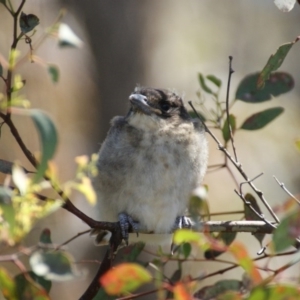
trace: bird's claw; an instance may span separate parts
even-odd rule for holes
[[[173,230],[185,228],[191,228],[192,226],[192,224],[191,219],[185,216],[177,216],[175,220],[175,222],[173,226]]]
[[[129,231],[130,225],[132,229],[132,230],[137,233],[137,237],[138,235],[139,224],[138,222],[133,220],[133,218],[129,215],[125,213],[121,213],[118,215],[118,219],[120,224],[122,237],[127,245],[128,245]]]
[[[172,227],[173,231],[174,231],[178,229],[187,228],[191,228],[193,224],[192,223],[191,219],[185,216],[177,216],[174,223],[173,228]],[[175,245],[173,242],[171,245],[171,254],[173,255],[176,250],[178,249],[178,245]]]

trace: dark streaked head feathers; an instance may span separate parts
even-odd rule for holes
[[[151,113],[155,113],[158,116],[166,119],[176,115],[180,117],[185,120],[191,119],[184,106],[182,99],[177,94],[166,89],[160,89],[145,87],[137,87],[131,95],[137,95],[139,94],[145,96],[147,100],[146,100],[149,107]],[[132,105],[132,110],[140,110],[133,105]]]

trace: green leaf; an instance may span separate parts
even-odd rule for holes
[[[237,234],[237,232],[222,232],[218,235],[217,240],[222,241],[223,241],[225,245],[229,246],[235,239]],[[204,252],[204,257],[207,259],[213,259],[219,256],[225,252],[226,251],[220,251],[213,249],[209,249]]]
[[[72,30],[67,24],[61,23],[59,27],[58,34],[59,42],[59,46],[62,47],[78,47],[82,46],[83,42],[78,38]]]
[[[218,299],[218,296],[222,295],[226,292],[233,291],[239,292],[241,291],[243,287],[243,283],[241,281],[235,280],[221,280],[210,286],[206,286],[197,291],[194,296],[198,299]],[[259,299],[263,299],[261,298],[256,298]],[[223,299],[223,298],[219,298],[221,299]],[[232,299],[237,299],[235,298],[234,298]]]
[[[40,236],[40,237],[39,241],[44,244],[52,244],[51,236],[51,232],[50,229],[47,228],[43,230]]]
[[[261,210],[254,196],[249,193],[248,192],[245,196],[245,198],[258,213],[261,214]],[[247,220],[261,220],[249,207],[248,205],[244,204],[245,218]]]
[[[32,14],[28,14],[28,15],[22,12],[19,21],[19,23],[22,33],[26,34],[27,33],[33,30],[39,23],[39,18],[36,16]]]
[[[34,281],[44,288],[47,293],[49,293],[51,289],[52,285],[52,282],[48,280],[47,280],[44,278],[35,274],[34,272],[30,271],[29,270],[28,274]]]
[[[294,81],[291,75],[287,73],[281,72],[276,72],[271,74],[269,79],[265,83],[264,88],[260,89],[257,88],[257,84],[259,73],[252,74],[245,77],[240,83],[237,89],[235,98],[248,103],[257,103],[266,101],[271,100],[272,96],[277,96],[281,94],[289,92],[294,86]]]
[[[263,128],[265,126],[272,121],[281,114],[284,110],[282,107],[276,107],[274,108],[267,109],[265,110],[254,114],[245,120],[241,127],[241,129],[248,130],[255,130]]]
[[[114,300],[117,298],[114,296],[109,296],[105,291],[103,288],[100,288],[96,295],[93,299],[94,300]]]
[[[17,224],[16,217],[15,219],[17,213],[11,201],[12,192],[9,188],[0,186],[0,220],[1,218],[0,227],[0,243],[5,242],[9,243],[11,235],[12,236],[13,236],[14,231],[16,227],[16,222]]]
[[[292,47],[299,39],[297,36],[296,40],[290,43],[285,44],[281,46],[277,49],[276,53],[271,55],[266,65],[263,69],[259,75],[257,83],[257,87],[259,88],[263,88],[265,84],[265,81],[269,79],[271,72],[276,71],[281,65],[288,53]]]
[[[11,203],[7,204],[3,203],[0,202],[0,208],[2,212],[1,216],[2,222],[5,226],[3,231],[8,230],[10,238],[14,236],[15,229],[17,226],[16,215],[17,213],[15,209]],[[0,241],[1,241],[3,237],[5,239],[4,242],[9,237],[2,233],[4,235],[0,236]],[[3,228],[0,227],[1,228],[1,232]]]
[[[206,85],[204,77],[200,72],[198,75],[198,79],[201,87],[204,91],[210,94],[214,94],[214,92]]]
[[[47,69],[53,83],[57,83],[59,79],[59,69],[56,65],[52,64],[48,64],[48,69]]]
[[[250,221],[253,220],[261,220],[261,218],[250,209],[248,205],[244,204],[245,218],[245,219]],[[261,210],[254,196],[249,193],[248,192],[245,196],[245,198],[258,213],[261,214]],[[258,240],[261,246],[262,246],[262,242],[265,236],[265,234],[261,233],[253,233],[254,237]]]
[[[136,242],[129,251],[129,253],[126,252],[123,257],[125,261],[130,262],[136,262],[138,257],[143,250],[145,246],[145,243],[143,242]]]
[[[206,78],[212,82],[219,88],[221,87],[222,83],[222,81],[220,79],[213,75],[207,75]]]
[[[181,245],[182,252],[186,260],[188,258],[191,253],[192,249],[191,244],[189,243],[185,243]]]
[[[64,281],[73,279],[79,275],[75,267],[73,257],[69,253],[61,251],[51,251],[45,252],[47,251],[38,250],[32,254],[29,261],[31,267],[33,271],[36,275],[43,276],[44,278],[49,280]]]
[[[7,269],[5,269],[1,267],[0,270],[0,290],[5,298],[7,300],[17,300],[18,298],[16,294],[16,285],[14,281],[10,276],[6,270]]]
[[[297,210],[289,214],[283,219],[281,221],[279,225],[276,229],[273,235],[273,242],[276,253],[284,250],[291,246],[295,243],[295,239],[299,237],[300,235],[300,210]]]
[[[228,118],[226,118],[226,119],[223,126],[222,131],[223,136],[225,143],[225,144],[229,141],[231,136],[230,137],[230,132],[228,124]],[[232,133],[234,135],[236,128],[236,117],[232,114],[230,114],[229,117],[229,123],[231,127]]]
[[[278,283],[277,284],[271,285],[270,286],[260,285],[252,290],[247,300],[256,300],[260,299],[267,300],[280,300],[295,299],[295,300],[299,298],[299,289],[295,286],[283,284]]]
[[[174,271],[170,279],[170,282],[174,282],[172,283],[176,282],[180,281],[180,280],[182,276],[182,271],[181,264],[179,264],[179,268]],[[169,295],[167,298],[168,299],[170,299]]]
[[[33,284],[32,282],[28,281],[27,277],[23,274],[20,274],[15,277],[15,282],[17,287],[17,291],[18,299],[27,300],[37,299],[40,300],[50,300],[50,297],[46,294],[50,291],[52,282],[46,280],[42,277],[38,276],[31,271],[25,275],[29,275],[33,280],[33,281],[38,284]]]
[[[57,136],[57,132],[54,124],[48,115],[42,111],[37,109],[30,109],[30,115],[33,120],[36,127],[38,131],[40,137],[40,141],[42,148],[42,156],[38,167],[37,172],[34,177],[33,181],[36,182],[42,178],[47,168],[48,161],[52,159],[54,155],[57,145],[58,140]]]

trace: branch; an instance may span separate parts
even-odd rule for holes
[[[107,222],[100,222],[93,219],[89,217],[77,208],[70,200],[65,194],[61,188],[53,183],[49,177],[45,176],[44,178],[50,182],[53,188],[61,197],[65,202],[62,207],[76,216],[92,228],[100,228],[104,230],[110,230],[108,231],[116,230],[120,227],[118,222],[113,223]],[[20,135],[11,118],[4,114],[0,112],[0,116],[8,126],[10,128],[11,132],[21,149],[24,154],[31,164],[36,168],[38,165],[38,163],[34,156],[24,143]],[[36,194],[39,199],[45,201],[49,198],[38,194]]]
[[[256,186],[251,182],[246,174],[242,168],[241,164],[239,162],[235,161],[228,151],[221,143],[217,138],[209,129],[207,126],[201,119],[193,105],[191,101],[188,102],[192,108],[198,118],[199,118],[203,125],[206,131],[214,140],[217,144],[219,150],[223,152],[236,168],[242,176],[248,183],[249,185],[252,189],[257,195],[263,203],[272,216],[276,222],[276,224],[280,222],[278,218],[264,197],[263,192],[256,188]]]
[[[209,221],[205,222],[201,222],[197,223],[197,232],[251,232],[252,234],[257,233],[262,233],[269,234],[273,233],[274,229],[274,226],[272,226],[272,223],[267,223],[264,221]]]
[[[100,283],[99,278],[111,268],[113,260],[114,260],[117,250],[122,241],[121,230],[117,230],[112,232],[112,235],[110,241],[110,247],[108,248],[104,258],[94,278],[88,288],[84,293],[79,299],[80,300],[89,300],[94,298],[98,292],[101,287]]]

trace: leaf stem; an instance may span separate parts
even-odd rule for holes
[[[21,32],[19,36],[17,36],[18,18],[21,11],[26,1],[27,0],[22,0],[21,4],[20,5],[15,13],[13,13],[13,10],[9,10],[11,13],[13,17],[13,41],[11,46],[10,53],[12,53],[16,49],[18,42],[20,39],[22,35],[22,33]],[[11,110],[10,105],[11,107],[12,89],[12,82],[13,70],[13,66],[9,66],[7,74],[6,83],[7,106],[7,120],[11,118]],[[12,8],[10,1],[9,2],[9,3]]]

